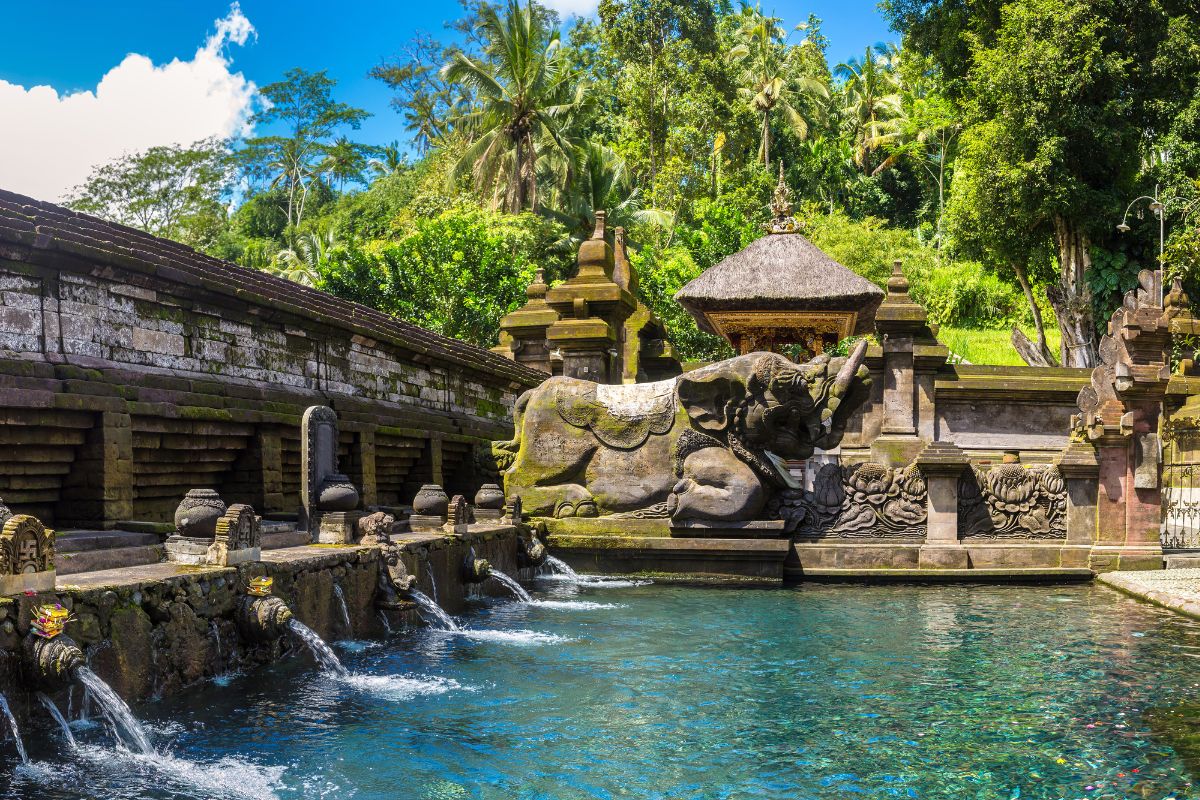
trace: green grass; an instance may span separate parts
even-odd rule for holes
[[[1020,366],[1024,364],[1012,346],[1010,336],[1010,329],[976,329],[941,326],[938,332],[938,339],[950,349],[952,354],[972,364],[987,365],[1005,365]],[[1052,353],[1058,354],[1060,343],[1060,334],[1056,327],[1048,324],[1046,331],[1048,345]],[[1021,326],[1022,330],[1033,340],[1034,332],[1031,326]]]

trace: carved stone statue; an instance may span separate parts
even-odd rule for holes
[[[470,508],[463,495],[455,495],[449,503],[447,520],[444,529],[446,533],[462,535],[467,533],[470,520]]]
[[[208,551],[207,564],[221,566],[229,566],[249,561],[258,561],[261,557],[261,541],[260,522],[251,506],[244,504],[232,504],[216,522],[214,540]]]
[[[868,397],[869,376],[863,362],[867,342],[860,342],[848,359],[820,356],[802,365],[770,352],[744,355],[656,383],[611,386],[557,376],[521,396],[515,407],[516,438],[492,445],[504,475],[506,495],[522,497],[526,512],[536,516],[583,517],[624,513],[688,520],[739,521],[755,519],[775,493],[796,483],[783,462],[808,458],[816,447],[831,448],[839,444],[849,417]]]
[[[362,518],[358,521],[357,528],[360,544],[369,545],[381,545],[385,542],[390,542],[390,535],[395,522],[395,516],[381,511],[377,511]]]
[[[55,587],[54,545],[55,531],[46,528],[37,518],[28,515],[18,514],[9,516],[0,528],[0,595],[13,595],[28,591],[53,591]]]
[[[364,543],[369,535],[380,548],[381,568],[379,574],[376,607],[387,609],[397,608],[400,604],[398,595],[410,592],[416,583],[416,577],[409,574],[402,558],[402,550],[391,538],[391,524],[395,520],[389,515],[384,515],[388,521],[386,525],[380,524],[375,526],[374,533],[364,536]],[[380,514],[374,514],[365,519],[377,518]]]

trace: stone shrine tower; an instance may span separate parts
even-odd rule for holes
[[[610,384],[653,381],[679,374],[681,370],[661,323],[636,297],[637,278],[626,252],[623,228],[615,229],[615,247],[607,242],[605,211],[597,211],[594,234],[580,245],[575,275],[560,285],[550,288],[541,269],[527,291],[528,303],[501,319],[500,344],[492,351],[523,364],[553,374]]]

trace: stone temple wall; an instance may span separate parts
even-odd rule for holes
[[[184,246],[0,190],[0,444],[6,462],[0,472],[0,495],[15,512],[34,514],[55,527],[111,528],[121,521],[167,522],[182,495],[191,487],[215,488],[230,502],[247,502],[266,514],[295,512],[299,506],[300,416],[308,405],[332,405],[341,419],[341,466],[362,488],[365,505],[403,505],[423,482],[435,481],[453,492],[474,492],[472,457],[475,446],[511,434],[510,412],[516,397],[546,376],[477,347],[443,337],[378,312],[278,278],[201,255]]]

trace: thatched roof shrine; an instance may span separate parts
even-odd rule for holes
[[[801,234],[791,212],[782,178],[772,205],[776,215],[766,235],[714,265],[675,294],[675,299],[694,316],[701,329],[724,337],[740,352],[775,348],[786,343],[801,343],[811,352],[821,352],[824,346],[847,336],[874,332],[874,316],[885,294],[878,286],[835,261]]]

